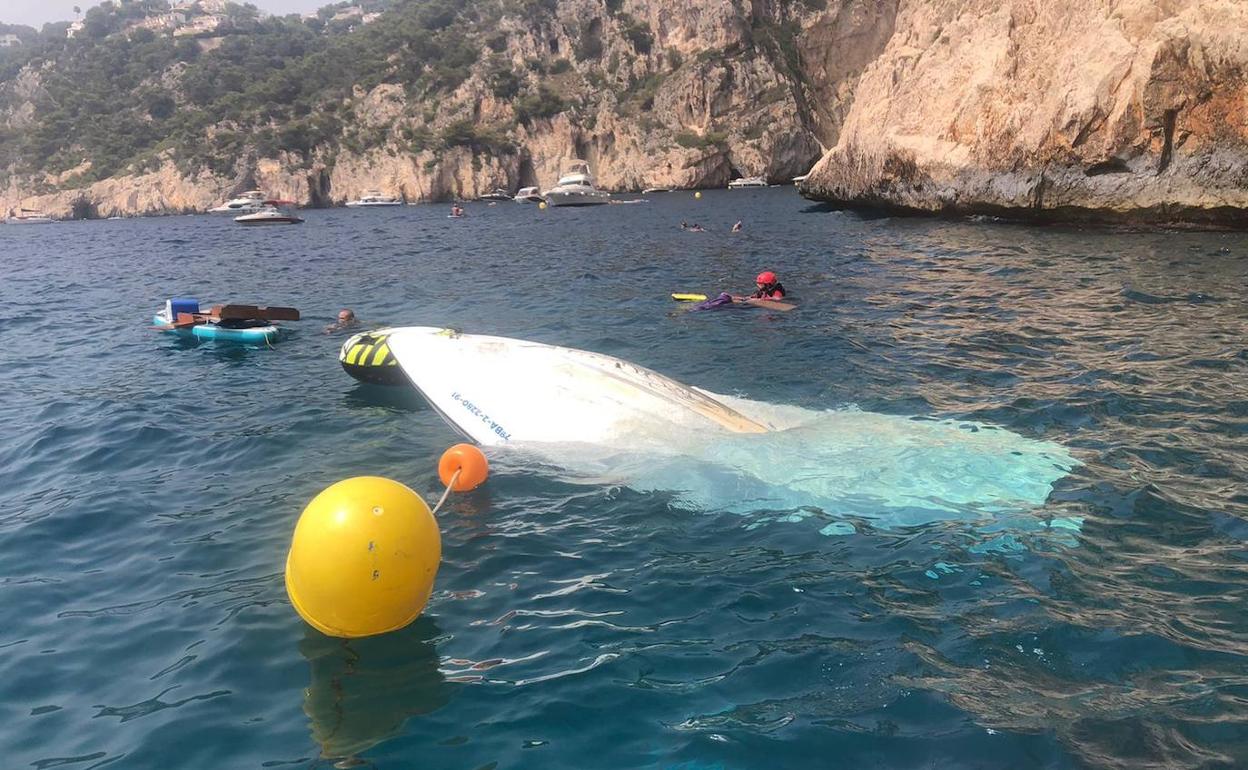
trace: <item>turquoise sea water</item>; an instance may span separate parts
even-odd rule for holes
[[[1248,766],[1248,492],[1248,301],[1248,251],[1242,235],[1135,233],[879,218],[817,210],[786,189],[657,195],[650,204],[539,212],[534,206],[469,204],[465,220],[447,220],[444,206],[308,212],[305,226],[252,230],[207,215],[0,229],[0,767],[208,768],[373,766],[380,768],[1226,768]],[[828,472],[810,473],[808,443],[768,446],[766,456],[727,445],[713,458],[750,476],[630,456],[594,476],[539,455],[501,457],[487,486],[452,500],[440,517],[445,555],[429,610],[404,632],[345,643],[310,630],[289,607],[280,573],[300,509],[325,485],[361,473],[394,477],[436,500],[436,458],[458,438],[412,395],[356,384],[335,362],[342,338],[320,332],[343,305],[375,325],[442,325],[611,353],[706,389],[774,407],[841,416],[819,433]],[[1037,492],[1040,503],[997,511],[945,499],[951,515],[901,517],[887,500],[942,484],[928,445],[894,463],[881,449],[881,426],[940,425],[987,425],[1075,460]],[[145,327],[169,295],[299,306],[306,318],[273,349],[187,343]],[[800,310],[687,313],[667,293],[745,288],[760,269],[777,269]],[[852,505],[818,505],[829,487],[863,493]],[[710,233],[680,233],[680,220],[699,221]]]

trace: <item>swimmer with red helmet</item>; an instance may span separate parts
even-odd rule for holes
[[[757,288],[755,292],[749,295],[748,299],[777,300],[783,299],[786,295],[785,289],[779,282],[775,272],[769,270],[760,273],[756,278],[756,284]]]

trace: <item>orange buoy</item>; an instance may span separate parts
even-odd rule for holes
[[[475,488],[485,481],[488,475],[488,462],[481,450],[473,445],[462,443],[453,446],[444,452],[439,461],[438,470],[439,477],[445,486],[456,492],[465,492]]]

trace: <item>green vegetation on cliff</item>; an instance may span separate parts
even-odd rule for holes
[[[28,45],[0,50],[0,157],[14,174],[75,172],[66,184],[89,182],[144,163],[168,150],[186,172],[199,168],[227,174],[243,152],[270,158],[284,151],[305,156],[339,142],[352,118],[349,105],[352,94],[385,83],[401,85],[412,100],[430,103],[463,83],[481,56],[484,22],[503,13],[503,5],[449,0],[411,0],[393,3],[380,20],[344,31],[332,21],[335,8],[324,9],[314,20],[294,16],[262,18],[251,6],[229,5],[226,24],[212,38],[179,36],[134,25],[169,11],[165,0],[131,0],[120,5],[94,7],[86,13],[83,32],[66,39],[64,25],[50,25]],[[520,99],[524,118],[547,117],[563,109],[561,100],[540,88],[527,93],[519,76],[500,68],[491,82],[498,97]],[[468,139],[462,126],[444,133],[447,145],[468,145],[490,151],[507,150],[507,141],[475,131]]]
[[[679,116],[704,114],[704,105],[675,109],[669,97],[666,116],[651,112],[670,83],[681,99],[704,98],[683,83],[706,79],[720,89],[740,87],[726,67],[755,56],[792,60],[794,53],[775,41],[788,4],[777,4],[770,22],[746,5],[741,8],[764,46],[744,42],[687,56],[662,45],[644,15],[647,7],[609,0],[599,7],[566,0],[352,0],[323,8],[313,16],[266,16],[249,5],[229,3],[222,14],[203,9],[197,0],[113,0],[90,9],[80,23],[17,29],[22,45],[0,50],[0,178],[15,177],[38,191],[79,188],[99,180],[175,164],[185,178],[209,175],[243,181],[263,158],[283,161],[290,170],[332,167],[343,153],[418,153],[427,172],[446,156],[470,150],[475,168],[481,157],[515,158],[561,114],[574,131],[593,132],[602,112],[613,113],[657,137],[649,149],[675,147],[728,154],[736,137],[731,126],[758,123],[757,119],[720,121],[715,113],[734,100],[721,98],[696,125],[681,125]],[[755,110],[779,101],[789,86],[772,82],[759,85],[742,101]],[[735,35],[737,20],[725,16],[723,29]]]

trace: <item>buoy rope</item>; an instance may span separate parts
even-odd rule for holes
[[[444,492],[432,512],[435,516],[449,496],[463,469],[460,466],[453,474]]]

